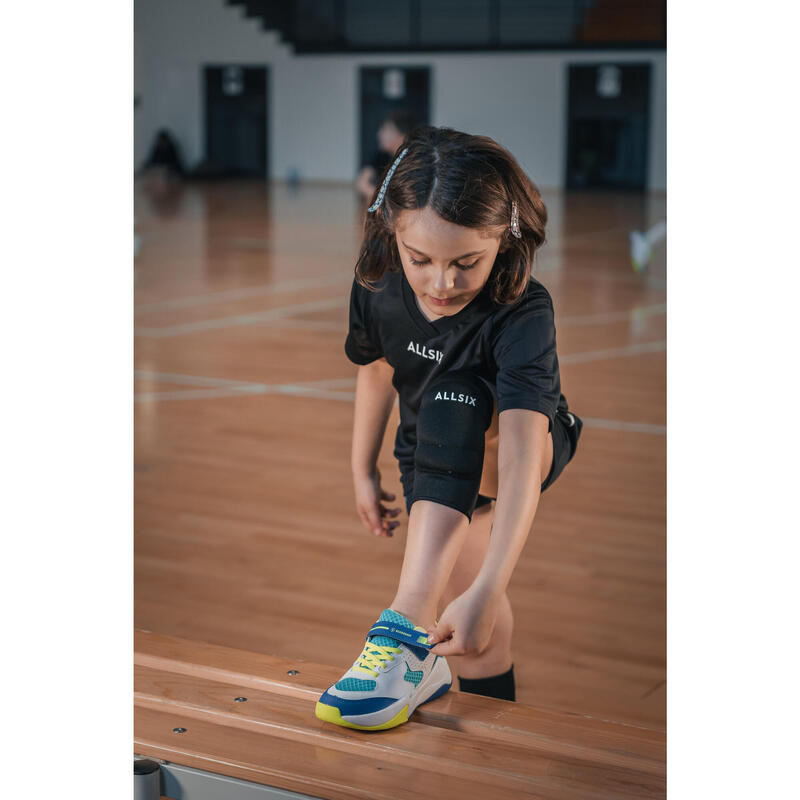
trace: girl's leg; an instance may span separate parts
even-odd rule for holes
[[[452,508],[428,500],[417,500],[411,507],[405,553],[398,589],[390,607],[412,620],[415,624],[427,627],[435,622],[439,601],[447,591],[450,600],[462,593],[471,584],[481,567],[487,550],[493,514],[493,504],[476,510],[472,515],[472,525],[464,514]],[[472,672],[483,671],[483,675],[496,673],[486,672],[487,665],[503,659],[509,652],[512,621],[510,603],[504,593],[490,646],[477,659],[486,656],[484,661],[475,661],[460,674],[464,677],[479,677]],[[485,451],[480,493],[496,497],[498,482],[497,470],[499,437],[499,418],[495,407],[490,425],[485,433]],[[548,434],[548,450],[543,469],[542,482],[549,472],[553,456],[552,436]],[[451,577],[457,564],[456,574]]]
[[[458,370],[440,375],[429,384],[421,401],[417,421],[417,441],[413,490],[420,498],[411,504],[405,553],[398,589],[390,607],[410,619],[418,626],[430,627],[434,622],[438,603],[463,544],[470,522],[466,508],[483,475],[484,468],[483,453],[486,436],[491,428],[493,405],[491,392],[482,380],[468,371]]]
[[[494,514],[494,502],[475,510],[467,534],[440,601],[440,613],[454,599],[464,592],[472,584],[482,565],[488,548]],[[481,678],[500,674],[510,669],[513,662],[510,649],[513,630],[513,616],[508,594],[504,593],[499,606],[494,630],[487,648],[477,656],[451,656],[457,674],[464,678]],[[484,464],[480,493],[492,497],[497,497],[498,478],[497,473],[499,434],[499,419],[495,408],[491,425],[487,431]],[[545,480],[551,469],[553,458],[552,434],[549,434],[541,481]]]
[[[513,628],[513,617],[508,595],[504,593],[498,608],[495,626],[488,647],[481,653],[474,656],[451,656],[447,658],[453,665],[454,673],[464,678],[480,678],[501,674],[510,669],[512,664],[511,643]],[[462,548],[440,601],[440,613],[453,600],[465,591],[473,582],[483,562],[487,550],[494,513],[494,503],[476,509]]]
[[[411,507],[404,559],[398,589],[390,607],[413,621],[416,625],[428,627],[434,624],[439,599],[443,593],[470,526],[467,517],[458,510],[427,500],[416,500]]]

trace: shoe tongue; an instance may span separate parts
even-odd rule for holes
[[[412,628],[416,627],[412,621],[403,615],[389,608],[382,611],[378,621],[386,621],[395,623]],[[401,643],[394,639],[387,636],[379,635],[371,635],[367,640],[376,644],[390,647],[397,646]]]

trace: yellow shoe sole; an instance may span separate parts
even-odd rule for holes
[[[317,701],[315,709],[315,713],[318,718],[324,721],[333,723],[342,726],[362,730],[380,730],[392,728],[408,721],[408,705],[406,705],[390,720],[377,726],[368,726],[360,725],[344,720],[341,715],[339,708],[334,706]]]

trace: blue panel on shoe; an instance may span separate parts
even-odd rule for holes
[[[344,699],[330,693],[326,690],[319,699],[319,702],[337,707],[343,715],[352,715],[367,714],[375,711],[382,710],[393,703],[397,702],[398,698],[379,697],[375,698],[366,698],[358,700],[350,700]]]
[[[453,683],[447,683],[442,686],[430,697],[419,705],[422,705],[435,699],[436,699],[446,693],[451,687]]]
[[[423,632],[415,630],[411,628],[382,620],[377,620],[367,633],[367,637],[375,635],[391,638],[404,643],[428,650],[434,645],[424,642],[420,642],[418,638],[426,636]]]
[[[416,645],[405,644],[414,654],[419,660],[424,661],[430,654],[430,648],[436,645],[432,644],[426,647],[421,645],[415,646]]]

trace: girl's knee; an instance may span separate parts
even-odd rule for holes
[[[417,443],[415,455],[415,473],[413,495],[415,499],[426,499],[445,504],[461,511],[470,519],[479,490],[483,471],[486,432],[491,423],[494,406],[494,398],[484,382],[470,371],[460,370],[441,374],[432,381],[423,394],[417,421]]]

